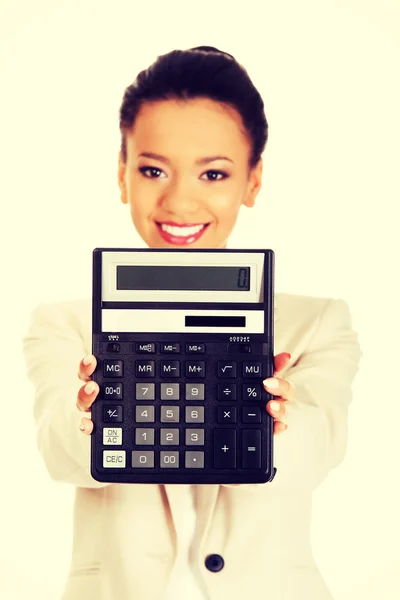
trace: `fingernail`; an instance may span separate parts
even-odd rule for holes
[[[291,358],[291,354],[290,353],[286,353],[289,360]]]
[[[83,364],[86,366],[88,366],[92,361],[92,355],[90,354],[86,356],[83,360]]]
[[[85,429],[85,427],[82,420],[79,423],[79,429],[82,431],[86,430]]]
[[[280,407],[280,406],[279,402],[275,401],[271,401],[269,405],[271,409],[275,411],[279,411]]]
[[[87,383],[84,389],[85,393],[89,395],[89,394],[93,393],[96,387],[96,386],[95,382],[91,381],[88,383]]]
[[[277,379],[273,378],[268,378],[263,381],[264,385],[265,385],[270,388],[275,388],[279,387],[279,383]]]

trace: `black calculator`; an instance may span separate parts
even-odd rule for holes
[[[274,374],[274,252],[269,249],[158,249],[98,248],[93,251],[92,351],[98,362],[92,377],[101,389],[90,410],[94,426],[91,438],[91,474],[96,481],[113,483],[186,484],[263,483],[272,481],[276,471],[273,465],[273,418],[266,412],[266,404],[273,396],[266,392],[261,382]]]

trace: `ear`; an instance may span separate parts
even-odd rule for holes
[[[118,183],[120,190],[121,198],[121,202],[125,204],[128,203],[126,187],[125,178],[126,169],[126,165],[123,161],[122,154],[120,150],[118,161]]]
[[[253,207],[255,203],[256,198],[261,188],[262,183],[263,161],[261,157],[256,166],[252,168],[249,175],[249,179],[244,198],[242,203],[248,207]]]

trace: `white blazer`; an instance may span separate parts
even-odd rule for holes
[[[275,297],[275,355],[284,351],[291,352],[291,361],[280,376],[289,378],[296,386],[297,398],[287,403],[288,429],[274,438],[274,463],[278,470],[272,483],[252,485],[193,485],[197,516],[196,529],[188,557],[209,600],[242,600],[248,596],[272,600],[333,600],[314,561],[309,537],[312,493],[330,471],[342,461],[346,452],[348,407],[352,398],[351,386],[362,356],[357,335],[352,329],[349,306],[342,300],[278,293]],[[23,344],[28,376],[35,389],[34,408],[38,446],[51,478],[76,485],[72,561],[62,600],[162,600],[173,568],[178,543],[175,526],[186,491],[180,485],[108,484],[95,481],[90,475],[90,436],[83,435],[76,426],[83,415],[76,407],[77,392],[83,384],[76,376],[80,360],[91,351],[91,299],[39,305],[33,312]],[[222,567],[219,571],[209,570],[205,563],[207,557],[214,554]]]

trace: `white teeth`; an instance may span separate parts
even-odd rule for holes
[[[189,227],[175,227],[167,225],[162,223],[161,226],[162,230],[163,230],[174,236],[187,237],[195,234],[205,227],[205,224],[201,225]]]

